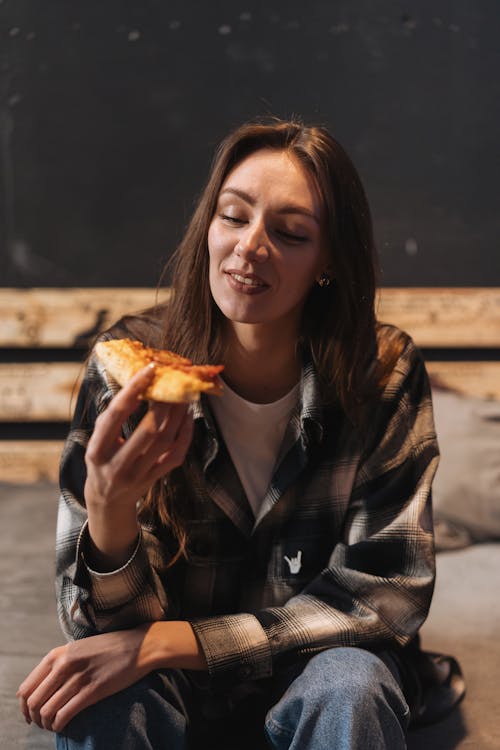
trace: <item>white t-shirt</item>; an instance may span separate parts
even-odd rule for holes
[[[224,383],[224,390],[222,396],[209,396],[210,404],[216,420],[255,516],[257,516],[270,482],[284,434],[291,415],[296,405],[299,392],[299,382],[292,390],[279,400],[271,403],[261,404],[252,403],[242,398]]]

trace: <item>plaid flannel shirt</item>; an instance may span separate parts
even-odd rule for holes
[[[61,493],[57,535],[57,581],[59,616],[66,636],[71,639],[161,619],[190,620],[203,649],[212,681],[225,687],[270,676],[276,669],[332,646],[357,646],[373,650],[405,646],[415,635],[428,613],[435,575],[430,490],[438,458],[428,377],[420,354],[409,337],[380,398],[372,405],[363,435],[352,424],[338,405],[323,406],[319,396],[317,376],[311,362],[304,363],[298,405],[290,420],[272,479],[258,518],[254,518],[236,472],[204,399],[195,408],[195,436],[185,462],[176,472],[176,487],[188,512],[189,555],[169,567],[172,544],[169,530],[153,522],[143,525],[138,543],[130,560],[121,569],[108,573],[93,572],[84,561],[87,531],[83,489],[85,478],[84,452],[96,418],[117,390],[95,358],[90,358],[61,465]],[[112,335],[124,336],[129,329],[118,326]]]

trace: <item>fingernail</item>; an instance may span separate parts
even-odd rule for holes
[[[155,363],[151,362],[139,369],[136,374],[136,375],[140,375],[142,377],[151,377],[154,372],[155,368]]]

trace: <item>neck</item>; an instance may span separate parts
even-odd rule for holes
[[[276,331],[270,330],[269,326],[261,326],[253,324],[239,324],[231,323],[225,335],[227,350],[226,363],[223,377],[231,388],[243,398],[254,403],[270,403],[279,399],[291,390],[300,378],[301,363],[297,348],[297,337],[295,332],[291,335],[286,335],[281,324]]]

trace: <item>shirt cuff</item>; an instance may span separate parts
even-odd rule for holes
[[[93,570],[87,563],[85,559],[85,550],[88,544],[88,523],[86,522],[81,531],[77,547],[77,559],[82,562],[91,581],[92,603],[95,610],[102,611],[120,608],[143,593],[147,579],[147,564],[142,553],[143,541],[141,529],[136,546],[129,560],[122,566],[116,570],[104,573]]]
[[[219,678],[224,682],[233,683],[264,678],[272,676],[272,654],[268,638],[260,623],[254,615],[243,613],[203,619],[197,619],[190,622],[203,650],[211,677]]]

